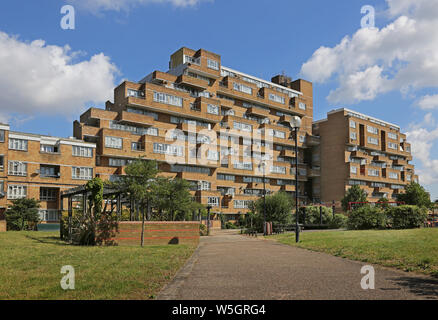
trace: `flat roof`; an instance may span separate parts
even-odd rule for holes
[[[297,95],[302,95],[302,92],[283,86],[276,84],[270,81],[265,80],[251,75],[235,70],[224,66],[221,66],[221,69],[223,69],[226,71],[238,74],[245,77],[251,78],[255,80],[266,84],[283,90],[289,91],[292,93],[299,94]]]
[[[339,108],[328,112],[327,115],[336,113],[343,112],[343,113],[347,112],[361,116],[366,118],[369,120],[374,120],[374,121],[383,123],[391,127],[391,126],[400,130],[400,127],[397,125],[380,119],[367,115],[361,113],[347,108]],[[313,124],[315,124],[327,121],[328,120],[327,118],[316,121],[314,121]]]

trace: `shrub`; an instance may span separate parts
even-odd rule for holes
[[[228,229],[236,229],[240,228],[236,225],[228,221],[227,223],[226,221],[225,228]]]
[[[320,224],[320,211],[319,206],[309,206],[305,208],[305,223],[315,225]],[[322,224],[327,225],[325,224],[329,224],[332,219],[332,216],[333,212],[331,208],[323,207],[322,208]],[[304,208],[301,208],[300,211],[300,220],[299,218],[300,223],[304,223]],[[295,216],[294,214],[293,220],[295,223]]]
[[[203,224],[200,224],[200,236],[207,236],[207,226]]]
[[[335,216],[329,223],[329,227],[335,229],[343,228],[347,227],[348,217],[342,214],[335,214]]]
[[[347,225],[349,229],[356,230],[379,229],[384,229],[387,227],[388,221],[385,211],[377,207],[372,207],[367,205],[358,208],[350,212],[348,219]]]
[[[390,226],[395,229],[401,229],[418,228],[423,225],[427,218],[427,213],[425,209],[417,206],[409,205],[404,205],[397,207],[392,207],[387,211],[388,215],[389,221]]]
[[[365,191],[361,189],[358,185],[354,185],[347,191],[344,197],[341,201],[343,210],[345,212],[350,209],[349,207],[349,203],[352,202],[366,202],[367,200],[367,195]],[[356,208],[361,206],[365,204],[356,204]]]

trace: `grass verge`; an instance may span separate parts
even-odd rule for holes
[[[2,232],[0,236],[0,300],[7,299],[132,299],[153,299],[162,287],[169,281],[195,250],[195,246],[175,245],[135,247],[84,247],[69,245],[59,239],[59,232]],[[63,290],[60,285],[60,281],[63,275],[60,271],[63,265],[72,265],[75,269],[75,290]]]
[[[340,231],[306,232],[301,234],[299,244],[295,244],[295,234],[284,234],[271,236],[267,238],[274,239],[282,243],[307,249],[331,254],[335,256],[392,267],[406,271],[413,271],[438,276],[438,228],[426,228],[425,229],[395,230]]]

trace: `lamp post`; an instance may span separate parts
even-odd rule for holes
[[[259,166],[263,167],[263,207],[264,221],[263,228],[264,236],[268,235],[267,234],[266,219],[266,196],[265,177],[265,172],[266,162],[264,161],[262,162],[261,162]]]
[[[207,207],[207,233],[208,237],[210,233],[210,211],[212,207],[213,206],[209,205]]]
[[[296,166],[295,171],[295,185],[296,189],[295,193],[296,197],[296,227],[296,242],[299,242],[299,224],[298,203],[298,170],[298,148],[297,144],[298,136],[298,132],[301,126],[301,118],[297,116],[293,116],[289,122],[285,122],[285,124],[289,126],[292,132],[293,130],[295,134],[295,157],[296,161],[295,162]]]

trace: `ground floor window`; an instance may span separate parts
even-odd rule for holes
[[[59,212],[58,210],[50,209],[40,209],[39,211],[40,219],[41,221],[50,222],[59,221]]]
[[[16,199],[25,198],[27,195],[27,188],[26,186],[16,185],[9,185],[8,187],[8,191],[7,198],[12,200]]]

